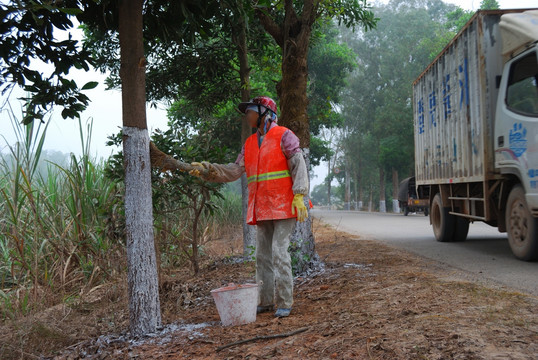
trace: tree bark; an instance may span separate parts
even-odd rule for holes
[[[241,87],[241,102],[249,101],[251,96],[250,89],[250,69],[248,59],[248,52],[246,30],[246,23],[243,17],[236,26],[237,34],[233,39],[237,47],[239,62],[239,71]],[[242,205],[242,215],[243,219],[242,223],[243,233],[243,255],[245,259],[250,260],[254,258],[256,242],[256,226],[248,225],[246,221],[247,217],[248,199],[248,187],[246,174],[242,174],[241,179]],[[252,129],[246,121],[242,119],[241,141],[242,145],[252,133]]]
[[[281,115],[279,119],[279,124],[292,130],[299,138],[301,148],[309,148],[310,140],[309,123],[307,113],[308,100],[306,95],[308,74],[307,65],[307,49],[297,47],[300,44],[294,45],[294,40],[289,38],[283,51],[282,76],[281,82],[277,86],[277,90],[280,101]]]
[[[121,0],[119,10],[119,31],[121,54],[121,63],[120,74],[122,86],[123,143],[125,178],[125,205],[129,306],[130,330],[132,335],[142,335],[154,332],[161,323],[157,267],[154,243],[150,160],[149,151],[149,136],[146,123],[145,72],[146,61],[144,57],[142,30],[142,12],[143,0]]]

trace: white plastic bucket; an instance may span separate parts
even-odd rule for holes
[[[247,324],[255,321],[258,296],[258,284],[242,284],[244,285],[229,284],[228,286],[212,290],[211,291],[214,300],[223,326],[229,326]]]

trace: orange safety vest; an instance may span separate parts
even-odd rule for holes
[[[296,218],[291,211],[291,206],[294,196],[292,189],[292,180],[286,158],[281,148],[281,138],[288,129],[281,126],[275,126],[267,132],[259,148],[257,134],[252,135],[245,141],[245,169],[247,177],[249,196],[247,214],[247,223],[254,226],[257,221]]]

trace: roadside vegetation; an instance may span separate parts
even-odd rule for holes
[[[73,301],[108,281],[113,281],[126,272],[124,235],[123,186],[121,179],[114,176],[114,162],[118,160],[117,156],[108,160],[97,160],[89,155],[91,140],[91,123],[86,126],[80,125],[82,156],[71,155],[60,164],[45,159],[43,147],[47,126],[36,122],[24,125],[10,112],[11,123],[17,135],[17,143],[5,147],[1,157],[0,168],[0,314],[1,320],[16,319],[59,303]],[[234,229],[241,221],[241,206],[240,193],[232,187],[214,187],[211,201],[201,184],[191,184],[188,188],[179,180],[155,174],[155,183],[160,191],[155,193],[155,231],[161,269],[180,267],[195,267],[204,256],[204,245],[212,239]]]

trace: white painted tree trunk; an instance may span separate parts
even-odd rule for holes
[[[379,212],[384,213],[386,213],[386,204],[385,200],[380,200],[379,205]]]
[[[350,203],[351,199],[350,188],[350,181],[351,175],[349,169],[349,160],[347,156],[345,156],[345,194],[344,198],[345,203],[344,208],[345,206],[345,210],[350,210]]]
[[[246,224],[248,201],[248,185],[247,180],[245,172],[241,177],[242,202],[243,230],[243,255],[246,260],[254,260],[255,256],[256,240],[256,226]]]
[[[157,327],[161,325],[161,317],[158,287],[158,276],[154,243],[151,180],[151,168],[149,154],[149,139],[148,130],[125,126],[123,130],[123,143],[125,178],[125,209],[128,276],[130,330],[133,335],[144,335],[155,331]]]
[[[393,201],[393,212],[396,213],[400,213],[399,201],[396,199],[391,200]]]

